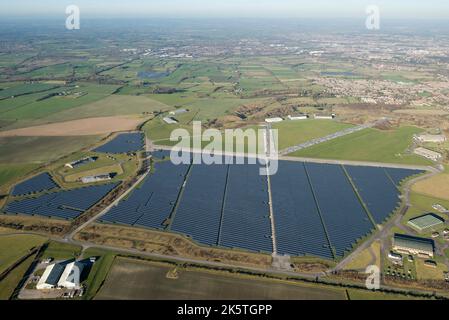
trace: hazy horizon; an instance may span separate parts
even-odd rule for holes
[[[289,18],[338,19],[342,18],[361,19],[367,16],[365,10],[368,5],[378,5],[383,18],[388,19],[449,19],[449,2],[442,0],[430,0],[426,1],[416,0],[316,0],[312,3],[304,0],[229,0],[225,1],[211,0],[154,0],[150,1],[136,0],[99,0],[95,1],[83,0],[72,1],[68,0],[42,0],[38,2],[31,0],[21,0],[13,2],[2,0],[0,4],[0,16],[13,18],[26,17],[53,17],[64,16],[66,6],[73,4],[79,6],[82,16],[94,18],[129,18],[133,17],[140,18],[149,17],[172,18]]]

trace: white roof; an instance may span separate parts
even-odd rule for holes
[[[74,288],[79,287],[80,283],[80,278],[83,267],[84,266],[80,263],[76,262],[72,262],[72,263],[67,264],[62,275],[59,280],[58,285],[59,287]]]
[[[49,276],[55,265],[56,264],[50,264],[52,265],[47,266],[43,274],[40,278],[37,285],[37,289],[48,287],[50,286],[46,283]]]

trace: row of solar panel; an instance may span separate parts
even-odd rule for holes
[[[139,132],[134,133],[123,133],[116,136],[115,138],[94,150],[95,152],[116,154],[125,153],[137,152],[142,150],[144,146],[144,141],[145,137],[143,133]]]
[[[48,173],[45,172],[17,184],[12,190],[11,195],[15,196],[19,196],[37,193],[45,191],[54,189],[59,187]]]
[[[176,203],[177,198],[189,166],[185,165],[174,166],[170,161],[160,162],[155,164],[155,171],[144,182],[141,187],[137,189],[125,200],[120,202],[119,205],[113,208],[105,215],[100,220],[107,222],[132,225],[136,225],[158,229],[162,229],[165,227],[164,223],[169,217]]]
[[[36,215],[59,218],[66,219],[74,219],[89,209],[97,203],[116,187],[116,184],[108,184],[106,185],[93,186],[76,189],[45,194],[38,197],[25,199],[9,203],[5,208],[4,211],[9,214],[17,214]]]
[[[106,222],[134,225],[160,229],[164,229],[173,211],[170,230],[183,234],[202,244],[268,252],[272,251],[271,227],[269,214],[267,182],[265,177],[259,175],[259,165],[193,165],[176,210],[174,208],[187,172],[188,165],[176,166],[168,162],[156,163],[156,172],[147,179],[145,184],[101,219]],[[271,178],[277,249],[281,254],[318,256],[328,258],[333,258],[332,247],[336,256],[341,256],[353,246],[354,242],[370,233],[374,227],[358,198],[351,183],[353,183],[376,222],[380,223],[392,212],[399,202],[398,191],[393,182],[398,183],[408,176],[419,173],[419,171],[361,167],[345,167],[351,178],[347,176],[343,167],[336,165],[314,164],[280,161],[278,173]]]

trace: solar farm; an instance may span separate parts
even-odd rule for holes
[[[401,204],[399,186],[404,179],[423,172],[416,170],[333,165],[285,161],[280,161],[278,173],[270,178],[273,220],[272,224],[269,202],[269,189],[267,177],[259,175],[260,166],[256,164],[235,165],[231,164],[213,165],[175,165],[168,161],[154,163],[154,172],[149,175],[141,186],[100,218],[99,222],[163,230],[183,235],[201,245],[254,252],[286,254],[293,256],[308,256],[332,259],[343,257],[359,241],[375,230],[377,224],[383,223]]]
[[[144,140],[145,138],[143,132],[137,132],[133,133],[125,133],[119,134],[114,138],[110,141],[106,143],[94,150],[95,152],[116,154],[125,153],[137,152],[142,150],[144,146]]]
[[[64,190],[58,189],[53,192],[51,191],[35,196],[13,201],[5,206],[4,212],[8,214],[21,214],[34,216],[34,215],[46,217],[71,220],[76,218],[92,207],[97,203],[116,187],[116,184],[106,184],[68,190]],[[39,189],[43,191],[42,186],[45,185],[45,180],[42,180],[43,184]]]

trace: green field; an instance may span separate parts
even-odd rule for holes
[[[28,254],[31,249],[37,247],[41,245],[47,240],[45,237],[33,235],[14,235],[0,234],[0,274],[6,270],[7,268],[11,266],[21,258]]]
[[[5,279],[0,282],[0,300],[8,300],[11,296],[18,285],[23,278],[33,262],[36,256],[31,256],[28,258],[8,274]]]
[[[165,276],[172,267],[136,260],[121,258],[117,258],[107,278],[96,299],[196,299],[200,300],[217,299],[295,299],[341,300],[346,298],[344,289],[340,289],[301,284],[296,284],[252,278],[232,276],[207,272],[180,270],[178,279],[169,279]]]
[[[308,119],[310,120],[292,121],[286,121],[274,124],[272,128],[278,130],[279,144],[278,149],[280,150],[318,138],[352,127],[352,125],[339,122],[332,120],[320,120]]]
[[[0,138],[0,164],[16,163],[17,164],[27,164],[32,163],[36,164],[45,163],[55,160],[63,156],[77,151],[90,146],[101,140],[101,137],[95,136],[84,136],[80,137],[76,136],[66,137],[10,137]]]
[[[21,177],[26,175],[38,167],[38,165],[32,164],[0,164],[0,191],[5,186],[18,179]]]
[[[51,258],[58,260],[65,260],[77,258],[81,253],[81,247],[75,245],[64,243],[51,241],[48,246],[42,255],[42,259]]]
[[[84,283],[87,288],[87,290],[83,298],[87,300],[93,299],[98,291],[101,287],[109,272],[112,265],[113,265],[115,258],[115,253],[99,249],[91,248],[83,252],[82,259],[87,259],[91,257],[96,257],[98,258],[91,269],[87,278]]]
[[[375,129],[368,129],[316,145],[300,151],[290,154],[290,156],[305,157],[327,159],[346,160],[365,161],[406,164],[427,165],[431,164],[430,161],[407,152],[407,150],[411,144],[413,135],[423,131],[415,127],[401,127],[398,129],[387,131],[383,131]]]

